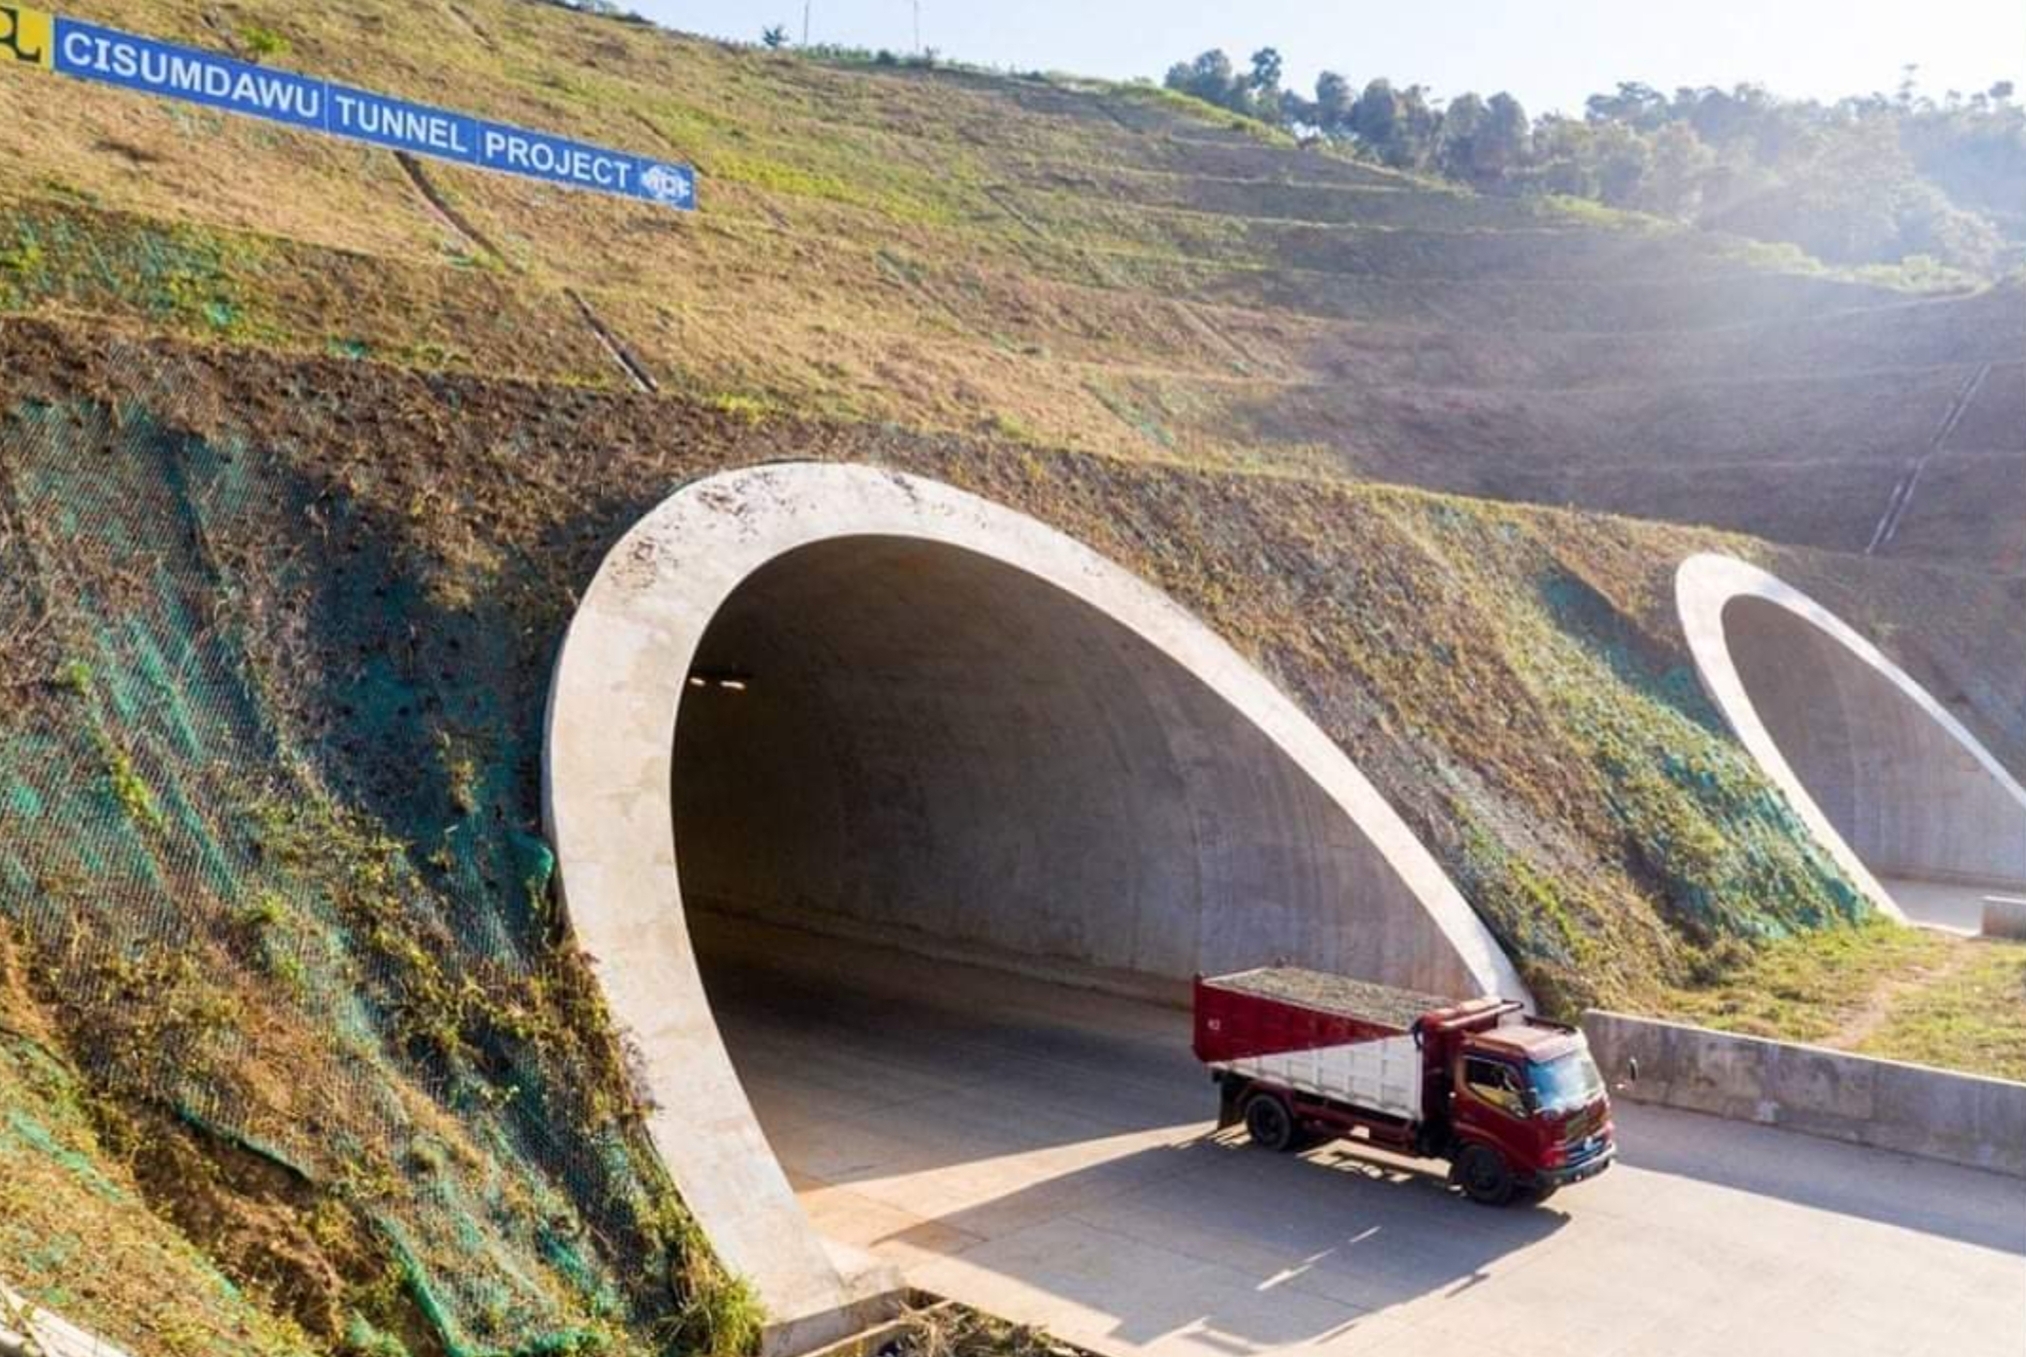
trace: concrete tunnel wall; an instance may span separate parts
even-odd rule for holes
[[[1677,573],[1677,604],[1703,686],[1731,727],[1821,841],[1882,910],[1900,916],[1878,877],[2017,886],[2026,882],[2026,792],[1978,740],[1917,682],[1817,602],[1755,566],[1721,555],[1698,555],[1684,562]]]
[[[545,755],[545,811],[567,909],[650,1097],[649,1134],[722,1259],[753,1283],[774,1324],[769,1345],[784,1352],[840,1335],[896,1277],[840,1256],[812,1232],[754,1117],[711,1018],[684,914],[685,904],[819,923],[831,921],[1136,976],[1182,980],[1195,970],[1289,959],[1434,991],[1526,993],[1514,969],[1436,863],[1338,747],[1242,657],[1158,591],[1039,522],[937,483],[862,467],[791,463],[725,473],[690,484],[643,519],[609,553],[570,626],[552,684]]]
[[[915,539],[857,536],[812,544],[777,557],[747,579],[709,625],[696,659],[699,671],[749,675],[749,688],[694,690],[683,708],[675,742],[675,831],[684,905],[818,924],[862,923],[898,941],[956,941],[1113,974],[1171,980],[1296,957],[1316,966],[1446,988],[1474,983],[1439,929],[1416,907],[1398,924],[1375,925],[1367,902],[1401,903],[1397,876],[1342,808],[1258,727],[1158,648],[1061,589],[972,551]]]

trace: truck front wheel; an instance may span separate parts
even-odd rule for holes
[[[1452,1166],[1452,1178],[1474,1202],[1490,1206],[1504,1206],[1512,1200],[1517,1186],[1511,1171],[1498,1151],[1480,1144],[1469,1144],[1460,1150]]]
[[[1296,1132],[1292,1117],[1282,1100],[1269,1094],[1263,1094],[1253,1098],[1246,1106],[1245,1123],[1248,1134],[1253,1143],[1269,1151],[1284,1152],[1296,1147]]]

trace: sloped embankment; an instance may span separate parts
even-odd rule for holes
[[[949,481],[1045,519],[1167,590],[1254,660],[1344,746],[1423,836],[1550,1006],[1638,1002],[1734,942],[1857,919],[1864,908],[1749,766],[1697,694],[1664,606],[1673,563],[1693,548],[1764,549],[1718,534],[1294,478],[1214,475],[1082,455],[786,420],[753,421],[683,402],[413,372],[339,359],[288,361],[13,322],[0,335],[11,392],[0,448],[0,910],[59,1062],[70,1062],[98,1136],[167,1146],[135,1160],[132,1196],[210,1254],[272,1325],[325,1347],[397,1337],[415,1352],[562,1349],[600,1339],[644,1349],[671,1331],[736,1341],[742,1307],[717,1281],[638,1137],[623,1059],[554,917],[538,820],[539,717],[550,661],[575,596],[608,542],[676,484],[705,471],[786,456],[875,462]],[[1984,636],[2002,596],[1907,587],[1941,635]],[[57,1257],[0,1228],[0,1274],[29,1287],[57,1276]],[[77,1296],[77,1317],[132,1340],[162,1336],[111,1299]],[[92,1149],[42,1150],[15,1135],[0,1152],[75,1156],[108,1176]],[[1944,645],[1938,664],[1988,666]]]
[[[492,674],[537,671],[548,617],[446,607],[389,556],[398,538],[353,497],[224,436],[208,441],[157,421],[143,404],[86,400],[14,407],[0,477],[0,692],[0,922],[18,941],[19,971],[53,1031],[49,1068],[76,1067],[91,1131],[127,1161],[125,1187],[84,1148],[34,1135],[11,1106],[12,1150],[43,1168],[70,1163],[104,1201],[47,1236],[0,1227],[0,1274],[45,1299],[61,1300],[108,1233],[102,1222],[148,1210],[192,1239],[264,1310],[265,1339],[240,1324],[237,1338],[257,1351],[561,1352],[599,1343],[648,1350],[651,1333],[738,1343],[738,1295],[717,1278],[638,1131],[622,1057],[581,966],[554,942],[547,850],[528,826],[536,731],[513,683],[496,703]],[[222,1351],[133,1303],[147,1292],[130,1281],[66,1306],[143,1351]]]
[[[849,63],[754,51],[527,0],[463,0],[456,7],[367,5],[355,12],[246,0],[228,16],[194,0],[99,0],[94,20],[216,48],[238,44],[275,64],[700,166],[705,210],[693,216],[507,179],[17,70],[0,83],[0,114],[38,131],[0,162],[0,312],[70,316],[271,350],[362,355],[411,366],[623,388],[636,382],[728,403],[1209,466],[1271,466],[1701,522],[1844,550],[1863,547],[1912,460],[1936,449],[1890,552],[2016,569],[2020,558],[2018,289],[1931,299],[1833,274],[1800,254],[1621,214],[1470,195],[1241,126],[1206,106],[1134,86]],[[1936,431],[1965,382],[1996,365],[1944,440]]]
[[[126,1160],[140,1141],[137,1124],[114,1112],[63,1052],[53,1025],[31,998],[9,924],[0,921],[0,1152],[0,1267],[11,1282],[28,1284],[43,1302],[81,1313],[138,1345],[136,1351],[227,1357],[306,1354],[313,1350],[300,1331],[233,1286],[171,1220],[150,1210],[140,1175]],[[250,1226],[261,1219],[258,1201],[248,1201],[234,1213]],[[61,1294],[50,1296],[37,1284],[61,1277]],[[174,1161],[176,1145],[164,1143],[161,1159]],[[0,1328],[11,1317],[0,1303]]]

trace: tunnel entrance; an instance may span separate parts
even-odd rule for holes
[[[1911,920],[1975,932],[1984,892],[2026,890],[2026,792],[1983,746],[1918,683],[1823,607],[1766,573],[1729,558],[1699,555],[1684,564],[1677,580],[1683,617],[1705,686],[1736,733],[1861,885]]]
[[[1020,985],[1042,987],[991,1039],[1014,1050],[1062,1051],[1104,989],[1121,1005],[1096,1025],[1150,1023],[1172,1061],[1178,1011],[1145,1000],[1181,996],[1193,972],[1287,958],[1429,992],[1526,994],[1509,961],[1423,846],[1332,740],[1231,647],[1146,583],[1042,523],[943,485],[867,467],[776,463],[694,481],[650,513],[611,549],[570,624],[552,686],[545,751],[545,811],[570,924],[598,979],[639,1081],[652,1140],[723,1264],[750,1282],[769,1315],[768,1349],[785,1354],[829,1341],[864,1322],[902,1283],[893,1268],[816,1231],[731,1059],[697,957],[706,952],[716,996],[762,1050],[783,1020],[799,1035],[789,1063],[747,1060],[745,1072],[885,1098],[841,1024],[866,1028],[866,985],[897,974],[966,975],[977,1005],[1019,1008]],[[993,1133],[978,1121],[956,1131],[973,1154],[989,1156]],[[1084,1143],[1068,1130],[1031,1149],[1057,1155]],[[789,1134],[794,1099],[767,1131]],[[1119,1065],[1115,1046],[1100,1043],[1097,1066]],[[967,1030],[944,1009],[944,1031]]]
[[[675,846],[685,907],[833,931],[1180,998],[1192,973],[1266,964],[1278,957],[1361,975],[1383,975],[1399,947],[1369,903],[1395,890],[1391,870],[1344,811],[1261,730],[1174,660],[1118,622],[1051,584],[974,552],[917,539],[850,536],[801,547],[762,566],[725,602],[705,633],[677,728],[674,765]]]

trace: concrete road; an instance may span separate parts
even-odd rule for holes
[[[751,931],[707,944],[705,973],[736,1063],[805,1206],[825,1234],[896,1261],[914,1284],[1109,1354],[1239,1354],[1286,1349],[1507,1357],[1633,1354],[1948,1354],[2026,1354],[2026,1182],[1656,1108],[1621,1109],[1622,1163],[1540,1208],[1489,1211],[1446,1190],[1438,1167],[1326,1148],[1298,1157],[1271,1156],[1212,1130],[1213,1090],[1188,1053],[1186,1016],[1169,1009],[801,934]]]
[[[1900,907],[1910,922],[1948,932],[1972,936],[1981,933],[1983,901],[1987,895],[2017,893],[2010,888],[1896,878],[1880,878],[1880,884]]]

